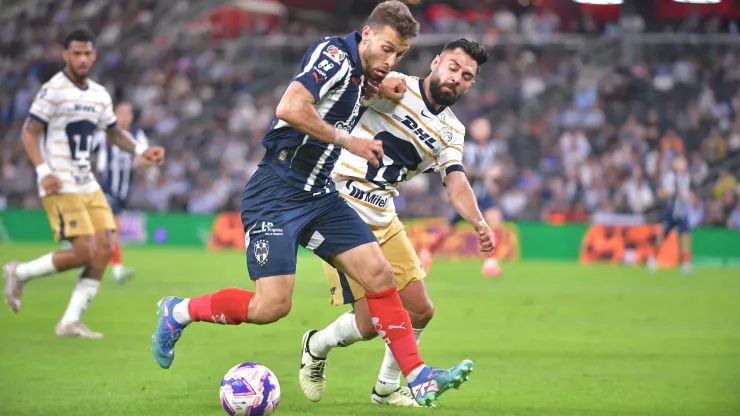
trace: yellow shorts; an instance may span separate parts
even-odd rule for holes
[[[55,241],[70,240],[75,237],[92,235],[99,230],[116,230],[115,219],[103,192],[99,190],[88,194],[76,193],[67,193],[48,195],[42,198],[42,202],[48,216],[50,225],[54,234]]]
[[[416,252],[405,231],[403,223],[397,217],[386,227],[371,227],[379,243],[383,254],[387,261],[391,264],[397,289],[402,291],[410,282],[424,279],[426,275]],[[323,266],[331,292],[331,305],[338,305],[350,304],[364,297],[365,293],[363,288],[353,280],[324,261]]]

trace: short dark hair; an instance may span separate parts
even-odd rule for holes
[[[64,38],[63,43],[64,48],[68,49],[71,43],[75,41],[80,42],[90,42],[94,44],[95,40],[95,36],[92,31],[86,28],[79,28],[72,31]]]
[[[478,43],[477,41],[462,38],[460,39],[448,42],[443,48],[442,52],[449,51],[453,51],[457,49],[461,49],[472,58],[475,60],[478,65],[478,72],[480,71],[480,67],[487,62],[489,57],[487,49]]]
[[[407,5],[398,0],[389,0],[377,5],[368,19],[367,25],[372,27],[387,26],[397,31],[400,36],[405,39],[413,38],[417,36],[419,31],[419,24],[412,14]]]

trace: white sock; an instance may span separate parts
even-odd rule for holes
[[[385,353],[378,378],[375,387],[375,391],[381,395],[386,395],[391,393],[399,388],[402,374],[400,369],[388,345],[386,344],[385,349]],[[413,329],[417,344],[418,344],[425,328]],[[423,365],[412,372],[407,378],[410,382],[416,377],[423,367]]]
[[[174,306],[172,310],[172,315],[174,320],[182,325],[186,325],[191,324],[192,320],[189,314],[188,308],[189,304],[189,298],[182,301]]]
[[[112,265],[112,271],[114,275],[119,274],[124,270],[124,268],[122,264],[116,264]]]
[[[309,349],[312,355],[319,358],[325,358],[333,347],[345,347],[355,343],[364,339],[361,334],[355,319],[355,313],[348,312],[341,315],[332,323],[324,329],[319,331],[312,336],[309,342]]]
[[[49,253],[39,258],[28,262],[18,264],[15,272],[21,281],[25,282],[33,278],[49,275],[57,272],[57,270],[54,266],[52,259],[53,253]]]
[[[87,278],[80,278],[75,287],[66,311],[61,320],[62,324],[76,322],[81,321],[81,316],[97,293],[100,283],[98,280]]]

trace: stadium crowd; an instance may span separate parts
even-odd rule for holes
[[[454,5],[434,3],[419,12],[423,27],[438,33],[523,34],[526,39],[493,47],[494,61],[484,68],[471,92],[452,109],[468,129],[468,146],[494,146],[497,157],[488,174],[490,189],[507,219],[546,220],[556,213],[571,221],[586,221],[595,213],[645,214],[658,209],[657,186],[674,158],[686,155],[696,191],[691,212],[691,223],[740,228],[739,174],[740,137],[740,49],[731,47],[640,47],[630,59],[612,59],[594,83],[582,82],[586,61],[579,51],[541,41],[543,37],[565,30],[558,15],[548,10],[530,11],[518,16],[500,9],[491,15],[450,13]],[[152,141],[168,148],[167,164],[137,173],[129,206],[138,209],[200,213],[237,209],[242,189],[262,156],[260,140],[270,123],[286,77],[274,82],[267,75],[295,69],[301,54],[268,47],[257,53],[246,53],[229,39],[190,26],[186,36],[169,39],[154,32],[166,0],[67,1],[37,1],[45,6],[3,23],[0,35],[0,206],[39,207],[34,172],[23,150],[18,131],[34,96],[42,83],[61,67],[59,37],[67,30],[84,22],[99,35],[99,56],[93,77],[114,92],[114,100],[130,100],[138,110],[137,125],[145,130]],[[405,216],[443,215],[449,210],[437,175],[422,175],[405,185],[396,207]],[[644,30],[640,18],[626,14],[622,20],[602,27],[584,17],[568,30],[585,33]],[[438,46],[419,46],[397,69],[423,77]],[[315,27],[302,23],[282,21],[272,27],[252,30],[297,36],[320,33]],[[264,54],[281,54],[281,59],[268,60]],[[558,100],[553,90],[568,92]]]

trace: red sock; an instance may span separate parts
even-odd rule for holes
[[[432,243],[428,248],[428,249],[431,253],[435,253],[443,244],[446,239],[446,235],[442,233],[442,234],[437,235]]]
[[[372,319],[376,330],[388,345],[402,372],[405,376],[424,363],[419,353],[416,341],[411,325],[408,313],[404,308],[395,286],[389,289],[379,292],[365,294]]]
[[[684,252],[682,258],[683,256],[683,262],[689,264],[687,263],[691,263],[691,253],[689,252]]]
[[[115,242],[113,250],[113,254],[111,258],[111,264],[116,265],[122,264],[121,263],[121,259],[120,246],[118,242]]]
[[[237,325],[247,321],[247,313],[249,303],[254,293],[250,291],[236,288],[227,288],[211,294],[190,298],[188,305],[188,311],[190,318],[194,321],[210,322],[229,325]]]

